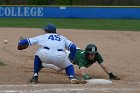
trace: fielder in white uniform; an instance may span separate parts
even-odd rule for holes
[[[73,60],[76,52],[76,45],[74,44],[69,40],[65,37],[61,35],[56,33],[56,28],[53,24],[49,24],[43,28],[45,34],[31,38],[24,39],[19,42],[18,45],[18,50],[22,50],[22,48],[21,47],[25,45],[30,45],[28,46],[34,45],[36,44],[41,46],[37,51],[34,60],[34,73],[32,79],[29,81],[32,83],[37,83],[38,81],[38,74],[39,72],[42,68],[42,63],[48,64],[52,64],[61,69],[61,70],[65,69],[66,73],[71,81],[71,83],[79,83],[79,80],[75,78],[74,68],[71,62],[69,61],[71,60]],[[65,52],[65,50],[71,51],[70,52],[70,60],[68,58]]]

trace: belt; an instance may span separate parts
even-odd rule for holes
[[[47,47],[45,47],[43,48],[49,50],[51,48]],[[59,51],[63,51],[63,49],[56,49]]]

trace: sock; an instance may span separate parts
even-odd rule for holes
[[[39,71],[42,69],[42,62],[39,57],[40,56],[35,55],[34,62],[34,76],[38,76]]]
[[[74,74],[74,69],[73,65],[70,65],[66,68],[65,69],[66,73],[69,77],[71,80],[73,78],[75,73]]]
[[[35,72],[33,76],[38,76],[37,72],[36,74]]]

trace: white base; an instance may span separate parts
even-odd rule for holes
[[[86,80],[87,82],[87,84],[112,84],[112,81],[105,79],[89,79],[91,80]]]

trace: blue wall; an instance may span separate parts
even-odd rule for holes
[[[0,18],[140,18],[140,8],[138,7],[60,7],[54,6],[56,7],[34,6],[0,6]]]

